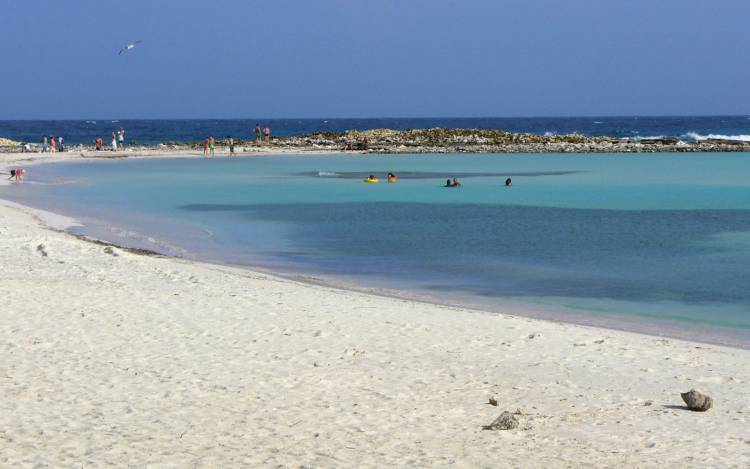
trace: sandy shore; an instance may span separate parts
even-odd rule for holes
[[[309,285],[242,270],[161,257],[146,256],[82,240],[44,226],[37,213],[3,202],[0,206],[0,294],[4,300],[0,320],[0,466],[274,467],[748,467],[750,463],[750,411],[746,398],[750,381],[750,351],[503,315],[495,315]],[[703,414],[686,410],[678,393],[699,388],[715,398],[716,407]],[[505,431],[482,430],[504,410],[516,412],[520,427]],[[498,400],[497,408],[486,403],[491,396]]]

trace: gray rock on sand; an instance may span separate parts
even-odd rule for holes
[[[520,425],[516,417],[508,411],[504,411],[491,423],[483,427],[484,430],[509,430],[517,428]]]
[[[44,257],[48,257],[48,252],[47,252],[45,247],[44,244],[39,244],[36,248],[37,252],[38,252]]]
[[[686,393],[680,393],[683,400],[687,405],[688,409],[695,411],[703,412],[709,410],[713,405],[713,399],[697,390],[693,389]]]

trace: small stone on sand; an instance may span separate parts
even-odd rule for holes
[[[709,410],[713,405],[713,399],[697,390],[693,389],[686,393],[680,393],[683,400],[687,405],[688,409],[695,411],[703,412]]]
[[[517,428],[519,426],[519,422],[514,415],[507,411],[503,411],[493,422],[488,425],[483,427],[484,430],[509,430]]]

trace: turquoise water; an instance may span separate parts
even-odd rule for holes
[[[436,300],[495,309],[507,305],[525,304],[559,318],[586,316],[590,322],[627,321],[644,325],[651,333],[700,326],[723,328],[750,339],[750,155],[713,153],[644,155],[475,155],[255,157],[232,160],[169,159],[67,163],[35,167],[29,174],[31,182],[3,189],[1,196],[34,206],[52,208],[85,221],[84,232],[113,241],[194,258],[308,274],[364,286],[406,291]],[[398,184],[363,184],[362,177],[371,173],[383,178],[388,170],[400,174]],[[442,187],[446,178],[458,175],[464,185],[456,190]],[[512,188],[502,186],[507,176],[514,178]]]

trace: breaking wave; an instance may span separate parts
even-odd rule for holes
[[[682,137],[689,139],[697,141],[701,141],[711,139],[732,140],[737,141],[750,142],[750,135],[733,135],[711,134],[705,135],[699,134],[695,132],[688,132]]]

